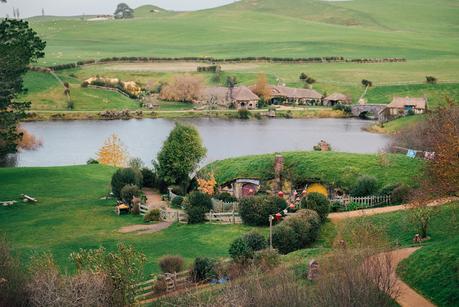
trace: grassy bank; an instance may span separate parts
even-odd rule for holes
[[[68,257],[70,253],[81,248],[96,248],[103,246],[113,250],[119,242],[130,244],[147,255],[146,273],[158,272],[157,258],[167,254],[182,255],[189,264],[195,257],[204,255],[212,257],[228,256],[227,252],[230,241],[251,228],[240,225],[175,225],[159,233],[142,235],[117,233],[117,229],[124,226],[143,223],[142,218],[137,216],[117,216],[114,212],[115,200],[102,200],[109,190],[110,178],[114,168],[95,165],[86,166],[36,168],[14,168],[0,169],[0,201],[20,199],[20,194],[26,194],[37,198],[40,202],[33,204],[20,202],[11,207],[0,207],[0,232],[6,235],[26,265],[31,255],[44,252],[52,252],[62,269],[74,271]]]
[[[388,184],[403,183],[414,185],[414,178],[420,174],[423,166],[423,160],[409,159],[403,155],[387,154],[385,158],[372,154],[357,154],[333,152],[287,152],[282,154],[285,160],[285,176],[295,182],[304,182],[308,180],[317,180],[347,188],[351,187],[359,176],[364,175],[376,176],[381,187]],[[261,155],[233,158],[214,162],[204,168],[202,172],[213,172],[218,183],[222,184],[237,178],[256,178],[265,180],[274,178],[274,154]]]

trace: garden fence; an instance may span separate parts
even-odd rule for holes
[[[239,210],[239,203],[237,202],[224,202],[224,201],[213,198],[212,199],[213,212],[231,212],[233,211],[238,212]]]
[[[389,205],[391,202],[391,196],[389,195],[380,195],[376,196],[354,197],[349,196],[332,200],[335,202],[340,202],[343,206],[347,207],[349,204],[354,203],[358,204],[362,207],[367,207],[369,208],[377,206],[385,205]]]
[[[233,211],[231,212],[215,212],[211,210],[209,213],[206,213],[205,218],[210,222],[208,223],[229,224],[241,224],[242,222],[238,212]]]
[[[140,215],[144,216],[149,210],[149,208],[147,204],[140,204],[139,207]]]

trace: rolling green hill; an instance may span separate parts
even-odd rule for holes
[[[430,1],[426,0],[385,1],[367,0],[342,1],[298,0],[277,1],[272,0],[244,0],[233,4],[213,9],[191,12],[165,12],[151,13],[157,7],[145,6],[136,9],[137,17],[131,20],[85,21],[73,18],[64,19],[34,18],[30,23],[48,43],[46,59],[41,63],[46,64],[62,63],[82,59],[112,56],[214,56],[218,57],[243,56],[327,56],[366,57],[405,57],[411,60],[430,59],[454,60],[459,55],[459,41],[456,35],[459,25],[455,17],[459,14],[459,6],[455,0]]]

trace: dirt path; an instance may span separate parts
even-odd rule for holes
[[[148,188],[144,188],[143,191],[147,198],[146,204],[147,204],[150,210],[153,209],[159,209],[162,207],[167,207],[167,202],[161,200],[161,196],[159,192],[155,190]]]
[[[399,290],[398,296],[393,297],[401,307],[431,307],[436,306],[419,294],[408,285],[399,278],[396,274],[396,269],[400,262],[409,257],[413,253],[421,247],[411,247],[392,251],[387,253],[390,257],[392,261],[393,266],[393,270],[391,274],[396,277],[396,286]]]
[[[122,227],[118,230],[118,232],[123,233],[132,233],[134,232],[139,235],[153,233],[158,232],[167,228],[171,226],[172,223],[168,222],[160,222],[160,223],[149,225],[133,225]]]
[[[404,210],[408,209],[412,207],[410,204],[386,207],[368,209],[364,209],[355,211],[346,212],[330,213],[328,216],[332,222],[337,222],[345,219],[364,216],[369,216],[379,214],[392,212]],[[428,204],[428,206],[439,206],[447,204],[451,202],[459,200],[458,196],[439,199]]]

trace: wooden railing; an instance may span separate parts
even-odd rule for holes
[[[216,212],[230,212],[235,211],[235,212],[239,211],[239,203],[237,202],[224,202],[224,201],[213,198],[212,199],[213,211]]]
[[[144,216],[149,210],[149,209],[148,205],[144,204],[140,204],[139,207],[140,215]]]
[[[209,213],[206,213],[206,220],[208,220],[210,224],[211,223],[226,224],[241,224],[242,222],[238,212],[233,211],[231,212],[215,212],[211,210]]]
[[[186,213],[180,210],[172,210],[160,209],[160,219],[163,221],[172,222],[187,223],[188,219],[188,217]]]
[[[363,207],[371,208],[372,207],[384,205],[389,205],[391,202],[391,196],[389,195],[380,195],[376,196],[354,197],[349,196],[341,198],[334,199],[331,201],[340,203],[344,206],[347,207],[349,204],[354,203],[361,205]]]

